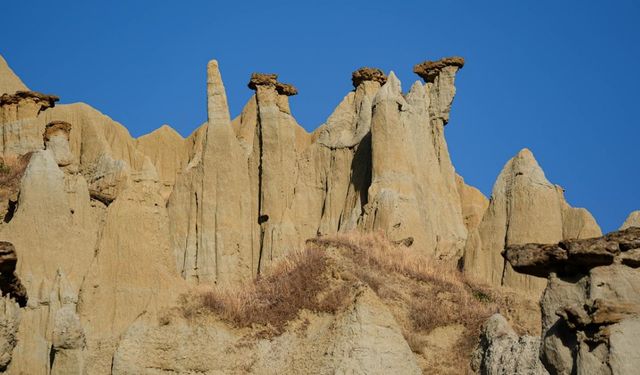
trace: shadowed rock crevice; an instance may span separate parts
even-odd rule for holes
[[[4,241],[0,241],[0,291],[2,292],[2,296],[8,296],[16,300],[20,307],[25,307],[28,300],[27,292],[21,281],[15,273],[17,261],[17,255],[15,251],[15,248],[12,243]]]

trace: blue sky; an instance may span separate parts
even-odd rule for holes
[[[569,204],[589,208],[605,231],[615,230],[631,210],[640,209],[640,122],[635,111],[640,100],[640,73],[636,66],[640,58],[640,3],[632,1],[330,1],[315,2],[287,1],[87,1],[12,1],[3,4],[0,19],[3,31],[0,53],[31,89],[61,96],[62,103],[85,101],[125,125],[137,137],[167,123],[186,136],[206,119],[205,69],[208,59],[219,59],[233,117],[238,114],[252,92],[245,86],[252,71],[280,73],[280,80],[295,84],[301,93],[291,99],[292,112],[308,131],[322,123],[351,87],[350,72],[363,65],[396,71],[406,90],[418,78],[411,73],[412,64],[451,55],[462,55],[468,63],[458,75],[458,92],[446,134],[456,171],[488,195],[503,164],[523,147],[531,148],[550,180],[564,187]]]

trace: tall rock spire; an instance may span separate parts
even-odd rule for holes
[[[207,94],[208,124],[219,124],[228,125],[230,121],[230,118],[225,89],[221,76],[217,60],[211,60],[207,65]]]
[[[231,125],[225,90],[221,77],[217,61],[212,59],[207,66],[207,82],[208,120],[201,161],[177,177],[175,190],[170,199],[168,207],[172,226],[172,240],[178,262],[178,268],[186,279],[198,281],[230,283],[235,283],[250,277],[256,266],[252,264],[251,213],[249,176],[246,156],[237,139]]]

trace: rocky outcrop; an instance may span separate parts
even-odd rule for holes
[[[5,296],[5,297],[0,298],[0,371],[5,371],[13,358],[13,351],[17,343],[17,336],[20,319],[20,308],[16,301],[9,297]]]
[[[72,126],[68,122],[62,121],[49,122],[45,127],[45,131],[43,136],[45,148],[51,150],[58,165],[58,166],[63,167],[70,165],[74,161],[74,157],[71,152],[69,142],[69,136]]]
[[[640,211],[634,211],[629,214],[629,215],[623,224],[620,229],[626,229],[630,227],[640,227]]]
[[[494,314],[483,326],[479,344],[473,355],[471,366],[475,373],[481,375],[544,375],[548,374],[539,358],[540,338],[531,336],[518,336],[501,314]]]
[[[579,240],[569,240],[550,245],[534,244],[516,245],[508,246],[503,253],[504,258],[509,262],[515,271],[542,277],[546,277],[553,273],[560,275],[569,275],[579,272],[584,273],[595,267],[611,265],[615,263],[620,263],[634,268],[640,266],[640,259],[636,259],[636,253],[640,255],[640,240],[640,227],[631,227],[625,230],[610,233],[602,237]]]
[[[352,83],[355,89],[363,82],[368,81],[378,82],[381,86],[385,84],[387,79],[386,75],[380,69],[376,68],[362,67],[352,73]]]
[[[308,238],[356,230],[384,232],[393,242],[453,265],[464,255],[464,270],[490,280],[496,275],[496,284],[527,289],[532,282],[524,281],[498,257],[504,246],[535,241],[557,241],[599,235],[599,229],[589,212],[566,205],[561,189],[548,183],[532,156],[522,153],[504,169],[490,202],[454,172],[444,135],[456,89],[454,83],[463,59],[449,58],[415,67],[422,78],[404,95],[397,77],[374,68],[361,68],[352,74],[353,87],[322,126],[308,134],[294,119],[289,101],[298,89],[279,81],[276,74],[253,74],[248,85],[255,91],[238,118],[231,120],[221,75],[216,60],[207,65],[207,121],[185,139],[167,126],[134,140],[125,127],[84,103],[54,106],[57,98],[30,92],[0,63],[0,91],[9,89],[0,101],[0,152],[4,160],[25,160],[26,168],[15,176],[0,228],[0,240],[15,244],[15,252],[6,251],[7,271],[0,262],[5,308],[0,310],[0,363],[10,374],[137,373],[167,368],[176,371],[229,370],[262,373],[315,369],[321,372],[415,373],[418,368],[397,324],[370,290],[360,291],[349,308],[336,314],[311,314],[309,337],[292,330],[273,340],[262,340],[250,350],[244,348],[245,333],[213,324],[195,327],[188,321],[164,322],[161,314],[185,288],[183,281],[221,284],[232,287],[262,273],[283,255],[299,249]],[[589,303],[583,310],[564,309],[565,319],[576,327],[591,327],[605,316],[624,316],[617,324],[627,324],[629,309]],[[610,267],[635,267],[638,261],[636,251],[619,251]],[[508,332],[502,341],[487,332],[487,341],[529,357]],[[496,354],[482,360],[486,367],[515,360]],[[582,249],[552,252],[548,259],[570,259]],[[193,356],[194,344],[211,351]],[[626,353],[619,343],[610,353]],[[612,258],[605,252],[592,260]],[[219,361],[224,355],[232,358],[228,364]],[[25,305],[9,304],[8,296]]]
[[[549,182],[529,149],[523,149],[505,165],[494,186],[490,203],[478,228],[478,238],[466,243],[464,261],[465,274],[496,286],[501,285],[540,295],[547,282],[542,278],[519,274],[513,271],[509,263],[505,263],[500,254],[504,248],[511,245],[535,242],[540,243],[551,243],[574,238],[587,238],[601,235],[600,229],[593,218],[586,210],[573,208],[565,202],[562,189]]]
[[[157,171],[161,189],[160,195],[167,201],[173,189],[179,171],[183,170],[186,166],[189,157],[187,141],[173,129],[167,125],[163,125],[158,129],[146,135],[139,137],[136,141],[136,148],[150,159]]]
[[[159,194],[158,177],[150,164],[149,170],[132,175],[132,182],[108,208],[105,213],[104,223],[96,247],[95,257],[83,281],[78,308],[78,314],[87,334],[87,363],[89,373],[108,373],[111,363],[111,359],[119,338],[131,324],[143,314],[150,319],[156,319],[159,310],[171,304],[182,289],[181,280],[176,273],[174,257],[170,247],[168,215],[162,198]]]
[[[532,275],[549,277],[541,302],[542,314],[542,342],[539,356],[550,374],[594,373],[603,374],[634,374],[640,364],[640,356],[637,350],[637,336],[640,332],[640,264],[637,260],[640,249],[640,228],[633,227],[598,238],[564,241],[553,245],[531,244],[508,247],[504,252],[505,258],[515,270]]]
[[[415,82],[405,99],[402,95],[399,81],[392,72],[383,88],[377,94],[373,103],[372,130],[372,183],[368,190],[369,200],[364,219],[364,228],[370,230],[383,230],[395,241],[402,241],[411,237],[416,248],[440,259],[455,260],[460,258],[467,234],[462,217],[460,196],[457,190],[455,173],[449,157],[443,133],[445,116],[448,120],[448,109],[451,103],[442,104],[439,100],[446,97],[453,100],[453,93],[444,94],[446,87],[441,85],[445,79],[423,85]]]
[[[459,69],[463,67],[465,62],[463,57],[449,57],[436,61],[426,61],[421,63],[414,66],[413,71],[415,73],[425,80],[425,82],[429,82],[433,83],[440,74],[445,70],[449,68]]]
[[[17,91],[13,94],[2,94],[0,97],[0,123],[5,123],[34,118],[44,110],[54,107],[59,98],[55,96],[32,91]]]
[[[298,332],[289,331],[280,336],[270,339],[257,339],[255,343],[249,344],[242,337],[246,333],[215,322],[189,322],[179,317],[170,317],[168,323],[151,325],[139,323],[132,325],[120,344],[113,361],[113,374],[133,374],[148,373],[161,369],[166,372],[187,373],[196,371],[200,373],[294,374],[299,373],[327,374],[331,373],[402,374],[421,374],[420,369],[393,316],[371,290],[360,288],[352,304],[334,317],[305,314]]]

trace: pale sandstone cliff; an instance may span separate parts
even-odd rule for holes
[[[198,330],[187,321],[164,328],[154,327],[159,317],[192,284],[240,285],[269,270],[283,256],[302,248],[307,239],[351,231],[379,231],[407,251],[450,266],[460,263],[469,277],[526,291],[539,291],[535,279],[513,273],[499,257],[504,246],[531,241],[555,241],[600,235],[598,226],[586,210],[571,208],[564,200],[561,189],[550,184],[528,151],[524,151],[506,165],[496,183],[491,202],[454,172],[444,135],[455,93],[455,75],[465,62],[460,57],[419,64],[413,69],[421,77],[405,95],[396,76],[373,68],[361,68],[352,74],[353,87],[322,126],[309,134],[294,119],[288,98],[298,93],[294,86],[280,82],[275,74],[253,74],[248,85],[255,92],[237,118],[231,120],[219,66],[215,59],[207,65],[207,121],[185,139],[167,126],[134,140],[122,125],[84,103],[56,104],[57,97],[29,91],[0,58],[0,151],[3,161],[24,160],[27,169],[15,172],[2,197],[4,223],[0,223],[0,239],[15,244],[16,271],[29,299],[20,309],[5,292],[0,314],[0,363],[10,374],[153,373],[156,368],[201,371],[204,362],[221,358],[219,343],[238,341],[216,325]],[[306,361],[329,348],[330,357],[313,363],[319,370],[348,372],[358,370],[416,372],[415,361],[393,320],[368,291],[345,310],[316,328],[329,347],[315,346],[314,336],[294,340],[290,331],[277,344],[311,347],[299,355]],[[263,342],[253,365],[256,372],[299,371],[273,343]],[[149,356],[159,350],[169,352],[163,363],[156,362]],[[197,342],[184,358],[183,342],[191,337]],[[191,353],[200,346],[215,349],[209,356]],[[160,348],[157,339],[170,341]],[[281,367],[268,368],[274,360]]]
[[[489,205],[478,228],[478,235],[466,244],[464,263],[464,270],[466,274],[493,285],[500,285],[522,290],[539,297],[547,282],[543,279],[515,273],[499,254],[506,246],[533,242],[542,243],[551,243],[566,239],[597,237],[601,235],[600,229],[591,215],[584,209],[570,207],[566,202],[561,188],[549,182],[529,149],[523,149],[505,165],[494,186]]]
[[[630,227],[640,227],[640,211],[634,211],[629,214],[629,215],[623,224],[620,229],[626,229]]]

